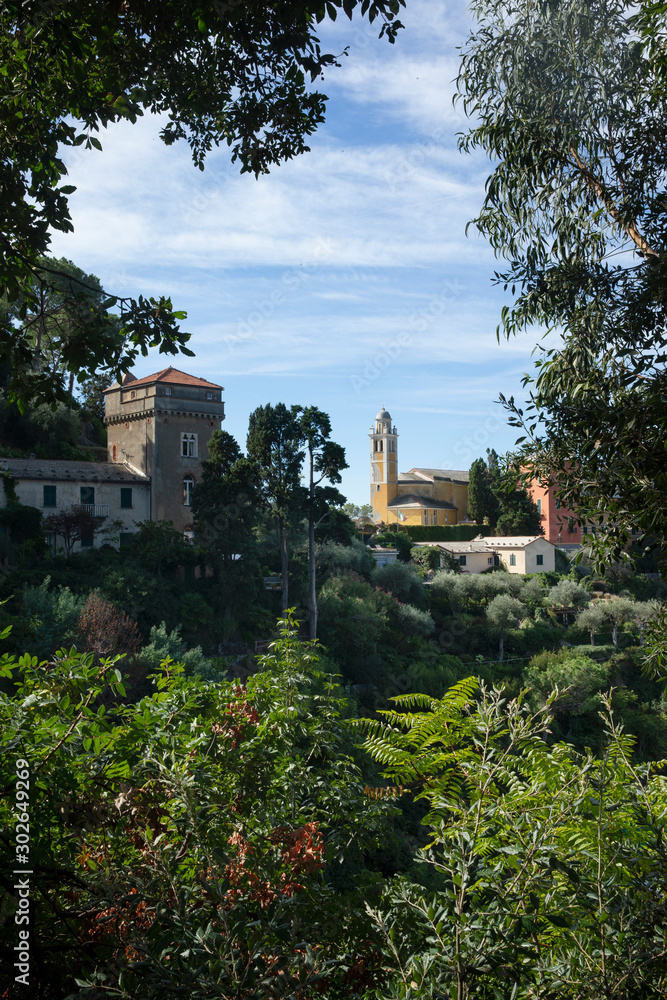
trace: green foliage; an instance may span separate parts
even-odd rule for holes
[[[7,506],[0,508],[0,551],[3,557],[11,562],[32,560],[43,555],[45,547],[41,511],[35,507],[21,505],[11,494]]]
[[[590,595],[584,588],[570,580],[564,579],[550,589],[547,595],[547,602],[554,607],[558,607],[562,606],[566,607],[583,608],[590,602]]]
[[[192,564],[197,557],[192,548],[184,539],[182,533],[175,529],[172,521],[145,521],[138,524],[139,531],[134,533],[128,547],[130,553],[141,565],[144,569],[155,574],[160,579],[167,573],[173,573],[179,565]]]
[[[319,594],[320,628],[322,641],[329,653],[346,673],[355,662],[362,663],[368,657],[376,653],[383,634],[389,627],[389,605],[393,599],[354,574],[346,574],[326,580]]]
[[[198,676],[206,680],[221,680],[220,672],[215,669],[210,659],[204,657],[201,647],[187,648],[181,637],[181,626],[177,626],[171,632],[167,631],[165,623],[163,622],[158,626],[152,626],[150,633],[150,643],[141,648],[139,657],[150,673],[157,671],[163,661],[170,659],[183,665],[185,676],[190,677]]]
[[[506,594],[496,594],[489,603],[486,609],[487,618],[498,631],[502,632],[512,627],[518,627],[520,621],[524,615],[526,610],[522,602]]]
[[[402,527],[394,528],[390,527],[374,535],[372,544],[383,547],[394,548],[398,550],[398,560],[404,563],[410,563],[412,549],[411,536],[407,533],[407,529]]]
[[[0,273],[0,296],[20,305],[20,316],[43,315],[42,300],[70,275],[43,262],[52,230],[67,232],[73,229],[67,202],[75,188],[67,184],[62,149],[103,149],[96,133],[117,121],[135,122],[147,110],[162,116],[161,138],[168,145],[185,138],[200,169],[213,146],[229,145],[232,161],[256,175],[308,149],[305,141],[324,117],[325,96],[308,85],[337,62],[335,56],[321,51],[315,23],[342,10],[350,17],[356,4],[350,0],[240,4],[208,2],[192,8],[167,0],[157,8],[149,1],[107,9],[78,0],[56,5],[50,0],[37,0],[28,8],[10,1],[1,12],[2,128],[5,146],[13,155],[3,160],[0,211],[4,223]],[[120,335],[106,323],[92,323],[64,341],[60,366],[70,374],[130,370],[138,355],[158,346],[161,353],[191,353],[178,323],[186,314],[175,312],[169,299],[121,299],[112,293],[105,306],[121,305]],[[10,391],[24,398],[63,398],[62,384],[35,366],[30,326],[19,335],[8,319],[0,325],[0,358],[12,365]],[[364,0],[359,8],[371,23],[379,18],[381,34],[393,41],[401,25],[396,16],[405,0]],[[79,282],[72,295],[81,308],[89,302],[88,289]]]
[[[477,21],[463,49],[457,89],[465,107],[474,117],[473,129],[460,141],[463,150],[484,149],[495,161],[481,213],[473,222],[507,264],[495,280],[513,293],[514,304],[503,307],[499,331],[509,337],[529,329],[559,330],[559,346],[542,350],[533,375],[525,379],[530,393],[525,408],[507,400],[512,422],[522,429],[526,474],[551,482],[582,522],[598,527],[591,541],[599,561],[621,556],[634,527],[655,537],[664,552],[667,503],[667,475],[664,459],[665,421],[665,218],[664,214],[667,89],[664,72],[664,32],[655,32],[658,6],[629,4],[624,0],[575,0],[538,6],[524,0],[478,0],[472,6]],[[639,9],[649,36],[643,45],[633,21]]]
[[[535,502],[525,489],[513,485],[510,490],[499,492],[500,512],[495,528],[497,535],[502,536],[538,536],[544,534],[544,528]]]
[[[595,635],[604,629],[608,624],[609,620],[605,610],[604,604],[598,602],[584,607],[577,617],[577,625],[584,630],[589,632],[591,645],[595,644]]]
[[[412,547],[411,554],[411,562],[427,571],[439,569],[441,564],[441,555],[449,556],[451,563],[450,569],[455,572],[456,561],[451,557],[449,553],[445,553],[439,547],[431,545],[420,545]]]
[[[352,539],[350,545],[343,545],[339,543],[329,541],[323,547],[319,556],[318,564],[323,575],[337,576],[347,573],[354,573],[369,580],[376,566],[374,560],[367,546],[357,539]]]
[[[60,586],[50,589],[50,579],[48,575],[39,586],[25,586],[23,590],[21,614],[29,625],[32,635],[30,646],[30,653],[41,658],[47,657],[57,649],[70,647],[77,639],[77,625],[84,601],[82,597],[74,595],[69,588]]]
[[[395,878],[372,913],[383,940],[384,961],[394,972],[382,990],[383,999],[396,1000],[440,995],[469,1000],[546,1000],[556,995],[596,1000],[601,996],[657,1000],[667,989],[667,961],[664,950],[667,880],[661,830],[667,816],[664,778],[647,766],[637,766],[631,761],[632,742],[614,722],[606,702],[607,741],[600,758],[577,754],[568,744],[547,745],[549,718],[545,710],[531,716],[519,700],[506,701],[500,692],[484,690],[476,700],[474,681],[461,681],[440,700],[410,694],[395,699],[400,711],[383,712],[384,721],[359,721],[366,735],[364,745],[392,785],[383,794],[410,790],[428,805],[429,847],[419,853],[423,864],[432,874],[429,890],[403,877]]]
[[[417,605],[423,604],[424,598],[424,586],[415,570],[411,565],[396,561],[376,568],[372,576],[372,581],[374,585],[392,594],[397,600]]]
[[[154,693],[135,705],[120,705],[123,690],[116,662],[62,654],[46,670],[36,659],[2,660],[2,675],[16,682],[14,695],[0,695],[1,859],[7,871],[23,853],[39,876],[39,891],[31,895],[30,989],[41,997],[96,996],[102,992],[147,1000],[181,996],[234,996],[241,986],[246,997],[306,995],[316,986],[341,999],[364,982],[363,971],[373,960],[373,932],[357,887],[336,887],[337,871],[361,862],[365,852],[387,838],[392,805],[364,797],[364,781],[339,718],[348,709],[333,679],[318,670],[316,649],[300,642],[293,620],[281,622],[280,637],[246,687],[184,677],[183,668],[167,660],[156,674]],[[0,957],[2,982],[13,981],[16,900],[10,881],[0,889]],[[16,825],[17,768],[29,784],[30,849],[18,852],[8,833]]]
[[[206,565],[212,569],[217,583],[218,598],[227,619],[235,618],[242,607],[252,604],[257,599],[257,590],[261,584],[254,530],[260,522],[262,501],[260,474],[257,464],[243,455],[233,437],[225,431],[215,430],[208,445],[209,458],[202,463],[202,475],[192,494],[192,508],[196,543],[204,549]]]
[[[489,464],[482,458],[476,459],[471,466],[469,474],[468,505],[468,516],[481,524],[485,522],[489,525],[490,532],[494,532],[500,513],[500,505],[496,490],[498,485],[497,464],[497,457],[495,452],[489,452]]]
[[[524,674],[524,679],[534,693],[536,705],[544,705],[556,687],[559,693],[551,702],[555,712],[577,715],[598,710],[602,704],[600,692],[608,685],[608,671],[605,666],[585,656],[553,656],[544,666],[531,662]]]
[[[493,534],[488,526],[478,525],[457,524],[453,525],[436,526],[410,525],[403,526],[400,530],[407,535],[412,542],[427,541],[471,541],[480,534],[485,535]]]
[[[432,634],[435,628],[435,624],[432,617],[428,611],[415,607],[408,603],[399,603],[395,610],[398,626],[402,634],[408,636],[419,636],[426,637]]]
[[[304,492],[300,484],[301,469],[305,453],[302,448],[303,441],[299,424],[300,406],[287,407],[280,403],[273,406],[269,404],[259,407],[250,414],[247,441],[247,456],[257,465],[261,487],[261,498],[269,514],[278,527],[282,585],[282,605],[285,610],[289,604],[289,590],[287,529],[289,524],[300,520],[303,515]]]

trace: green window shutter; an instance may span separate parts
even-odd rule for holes
[[[43,507],[56,507],[56,485],[43,485]]]
[[[126,487],[120,487],[120,507],[123,509],[129,509],[133,507],[132,498],[132,488]]]

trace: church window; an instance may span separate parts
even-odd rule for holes
[[[395,451],[395,441],[391,439],[388,443],[388,448],[389,452],[394,453]]]
[[[193,434],[183,433],[181,436],[181,455],[184,457],[197,457],[197,435]]]
[[[183,504],[187,506],[191,505],[191,498],[192,490],[194,486],[194,480],[192,476],[186,476],[183,481]]]
[[[111,450],[111,458],[112,462],[117,462],[118,448],[117,444],[113,444]]]
[[[375,443],[375,451],[380,453],[383,452],[383,441],[381,440],[376,440]]]
[[[377,484],[376,487],[376,492],[380,491],[381,486],[379,485],[381,484]]]

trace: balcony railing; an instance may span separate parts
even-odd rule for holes
[[[79,510],[87,511],[91,516],[104,518],[109,516],[109,504],[79,504],[74,506]]]

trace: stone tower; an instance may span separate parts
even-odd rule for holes
[[[214,430],[219,429],[224,416],[221,386],[170,367],[139,380],[129,374],[105,391],[105,421],[108,431],[108,460],[113,463],[123,463],[128,469],[147,475],[151,480],[150,520],[171,520],[179,531],[188,532],[193,528],[190,506],[192,490],[201,477],[201,462],[208,457],[208,443]]]
[[[392,426],[391,416],[383,407],[377,415],[370,431],[371,487],[371,502],[374,516],[378,515],[398,493],[398,483],[397,432],[396,427]]]

